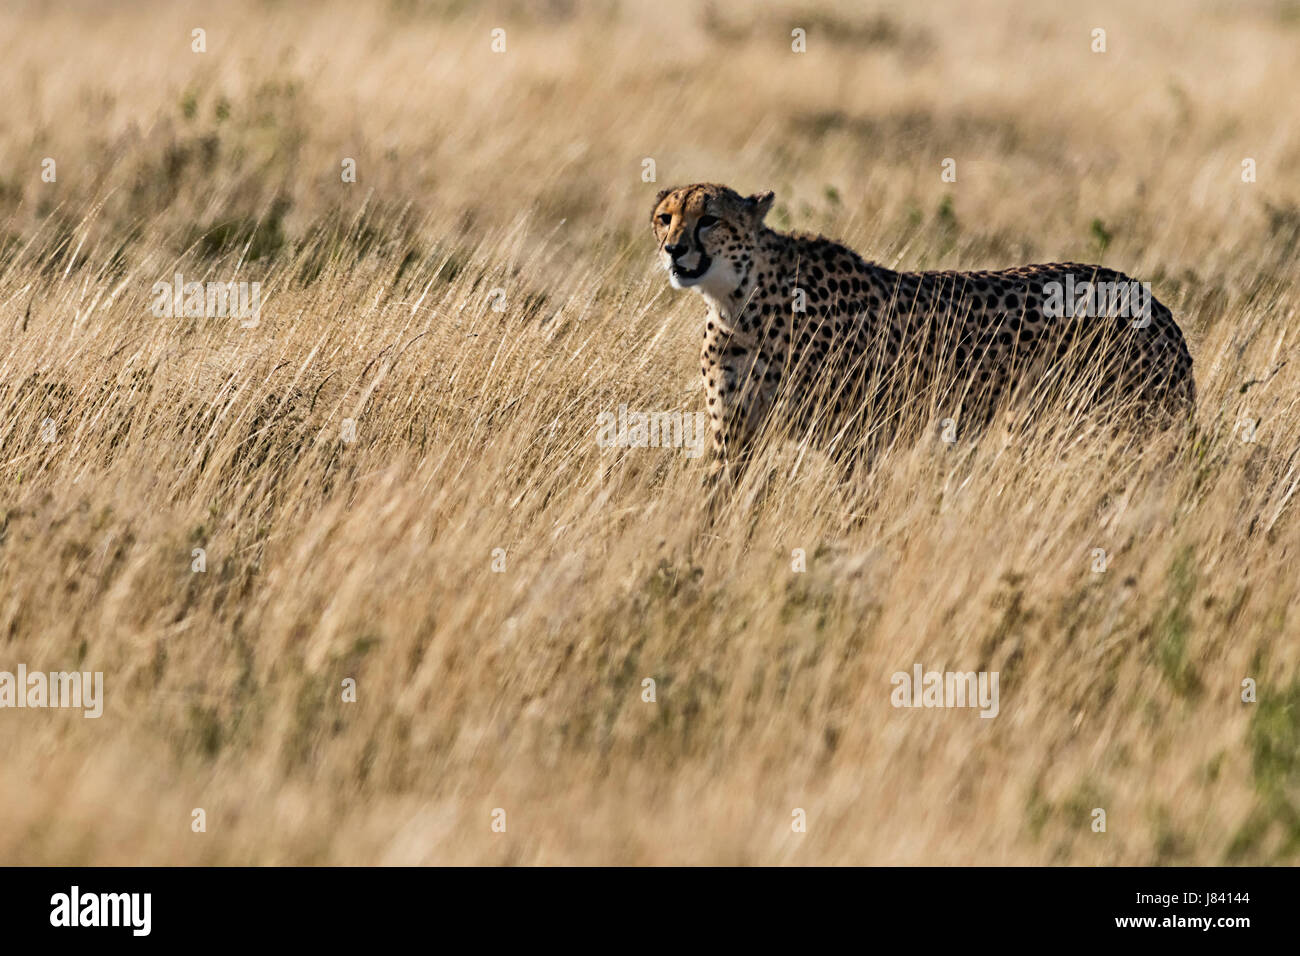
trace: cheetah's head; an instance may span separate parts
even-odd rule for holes
[[[773,201],[774,193],[767,192],[744,197],[728,187],[712,184],[698,184],[662,191],[657,197],[651,219],[663,264],[675,289],[692,288],[721,300],[744,284],[753,265],[758,238],[764,227],[763,220]]]

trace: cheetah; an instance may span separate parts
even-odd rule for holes
[[[931,386],[929,410],[978,434],[1000,406],[1049,394],[1066,397],[1069,408],[1116,408],[1148,421],[1188,419],[1196,401],[1191,358],[1173,314],[1143,285],[1112,269],[1074,263],[1037,264],[997,271],[898,272],[870,262],[843,245],[819,235],[778,232],[764,224],[775,197],[771,191],[747,196],[718,184],[697,184],[660,191],[650,217],[662,261],[674,289],[694,289],[707,303],[701,362],[712,443],[711,480],[728,471],[738,474],[760,428],[781,407],[780,421],[795,435],[822,435],[829,447],[860,450],[885,418],[898,418],[905,398]]]

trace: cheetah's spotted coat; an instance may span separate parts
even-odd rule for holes
[[[744,197],[723,185],[699,184],[660,193],[651,220],[673,287],[700,291],[708,306],[701,360],[717,473],[725,462],[742,460],[756,432],[775,407],[788,409],[795,427],[813,426],[835,441],[874,424],[867,419],[901,391],[918,392],[924,385],[940,385],[941,405],[966,424],[985,425],[997,404],[1017,392],[1055,380],[1092,408],[1109,403],[1163,419],[1188,412],[1195,402],[1192,363],[1181,332],[1168,309],[1150,297],[1149,320],[1110,313],[1097,318],[1049,315],[1051,283],[1133,282],[1114,270],[1070,263],[1032,265],[1000,271],[899,273],[871,263],[844,246],[820,236],[780,233],[763,225],[773,193]]]

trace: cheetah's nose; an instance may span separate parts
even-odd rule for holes
[[[676,259],[687,251],[687,244],[683,243],[676,243],[678,244],[666,245],[664,248],[671,258]]]

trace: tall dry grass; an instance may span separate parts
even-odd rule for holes
[[[1295,3],[646,4],[556,3],[428,3],[18,4],[0,13],[0,428],[0,669],[103,670],[106,712],[0,710],[0,861],[7,863],[1272,863],[1300,858],[1300,602],[1298,598],[1300,130],[1284,96],[1297,85]],[[1186,329],[1200,401],[1193,436],[1062,442],[1049,427],[1020,439],[900,444],[849,481],[816,454],[777,441],[717,516],[701,503],[702,463],[674,450],[599,448],[596,416],[616,408],[697,411],[701,306],[657,272],[646,217],[661,186],[704,179],[777,190],[776,224],[831,232],[885,265],[984,269],[1052,259],[1096,260],[1149,280]],[[1000,714],[892,708],[890,675],[913,667],[1000,672]],[[188,280],[261,282],[262,320],[154,317],[152,285],[180,271]],[[1089,30],[1107,29],[1108,52],[1090,53]],[[808,53],[789,51],[794,26],[808,30]],[[958,182],[940,182],[942,158],[957,159]],[[490,52],[492,28],[507,29],[506,53]],[[341,182],[342,158],[357,160],[358,182]],[[207,30],[207,53],[190,52],[193,28]],[[1240,181],[1244,157],[1257,160],[1258,182]]]

